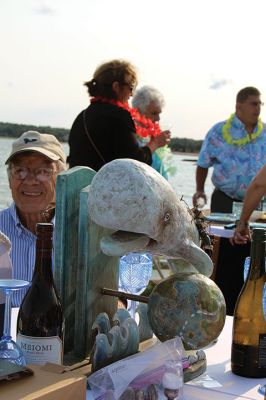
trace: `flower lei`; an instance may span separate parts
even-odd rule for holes
[[[136,133],[144,143],[150,140],[151,135],[154,137],[158,135],[162,132],[160,127],[158,123],[155,123],[145,116],[140,114],[138,110],[130,107],[128,103],[124,103],[117,101],[113,99],[109,99],[98,96],[91,98],[91,103],[98,102],[103,102],[115,105],[122,108],[126,109],[130,113],[135,125]],[[172,166],[172,153],[167,144],[166,146],[158,148],[156,152],[159,158],[163,161],[165,168],[166,173],[169,175],[174,175],[176,172],[176,166]]]
[[[91,98],[91,103],[98,102],[102,102],[112,104],[127,110],[131,115],[132,118],[134,122],[137,135],[138,135],[143,138],[154,137],[160,134],[161,133],[161,129],[159,125],[155,123],[148,118],[140,114],[138,110],[134,108],[131,108],[128,103],[124,103],[117,101],[113,99],[110,99],[99,96]]]
[[[222,128],[222,134],[225,141],[229,144],[231,144],[239,146],[244,145],[260,136],[263,130],[263,124],[260,118],[258,120],[258,128],[256,132],[253,132],[245,137],[240,139],[233,139],[231,134],[230,131],[232,126],[232,122],[235,115],[236,114],[231,114],[230,118],[225,123]]]

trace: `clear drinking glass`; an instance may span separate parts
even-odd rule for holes
[[[148,284],[151,278],[152,274],[152,268],[153,264],[151,255],[146,253],[130,253],[125,255],[120,258],[119,277],[119,285],[120,289],[126,292],[133,294],[141,294],[144,290]],[[128,310],[133,318],[135,317],[135,314],[137,303],[136,301],[131,301],[131,306]]]
[[[232,212],[237,220],[240,216],[242,211],[243,206],[243,202],[238,202],[234,201],[232,207]]]
[[[4,324],[3,335],[0,341],[0,359],[8,359],[8,361],[15,363],[19,365],[27,365],[21,349],[12,339],[11,334],[11,300],[13,291],[28,287],[30,283],[28,281],[13,279],[0,279],[0,290],[4,291],[6,301],[5,305]]]
[[[261,384],[258,389],[258,392],[263,395],[265,396],[266,394],[266,384],[262,385],[264,384]]]

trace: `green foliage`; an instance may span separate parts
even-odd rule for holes
[[[30,131],[30,130],[37,131],[41,133],[47,133],[52,134],[57,137],[58,140],[62,142],[66,142],[68,140],[69,130],[62,128],[53,128],[49,126],[38,126],[21,124],[17,124],[0,122],[0,137],[13,137],[15,138],[20,136],[23,132]]]
[[[172,138],[170,143],[169,146],[171,150],[176,152],[195,153],[199,153],[202,144],[202,140],[197,140],[185,138],[179,138],[175,137],[173,138]]]

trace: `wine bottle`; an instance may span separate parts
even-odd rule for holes
[[[63,353],[64,321],[61,303],[54,284],[52,268],[53,224],[49,223],[38,223],[36,227],[37,231],[36,250],[36,260],[31,284],[23,300],[19,310],[17,324],[17,342],[20,346],[26,359],[26,364],[44,364],[47,362],[62,364]]]
[[[261,200],[259,210],[265,212],[266,210],[266,196],[263,196]]]
[[[231,355],[231,368],[232,372],[238,375],[246,377],[266,377],[266,317],[263,305],[263,297],[265,285],[265,259],[266,237],[266,229],[258,229],[253,229],[251,248],[250,267],[247,278],[237,300],[234,313],[233,326],[233,333]]]

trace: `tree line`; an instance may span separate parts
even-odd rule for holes
[[[45,133],[52,134],[57,137],[58,140],[62,142],[67,142],[69,134],[69,130],[68,129],[60,128],[55,128],[48,126],[39,126],[33,125],[19,124],[0,122],[0,137],[12,137],[16,138],[18,137],[23,133],[27,131],[37,131],[41,133]]]
[[[55,128],[48,126],[37,126],[33,125],[19,124],[0,122],[0,137],[19,137],[22,133],[30,130],[37,131],[41,133],[47,133],[55,135],[60,142],[68,142],[69,130],[64,128]],[[202,140],[196,140],[188,138],[179,138],[175,137],[171,139],[169,146],[172,151],[190,153],[198,153],[200,150],[202,144]]]

